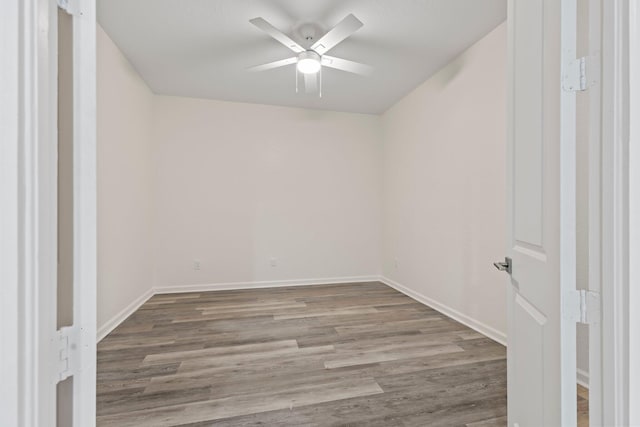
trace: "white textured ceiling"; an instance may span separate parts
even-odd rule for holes
[[[98,0],[98,21],[119,47],[155,93],[159,94],[364,113],[382,113],[409,92],[506,19],[506,0]],[[262,17],[303,45],[295,30],[305,23],[314,23],[326,32],[351,12],[365,24],[360,30],[333,49],[327,54],[372,65],[375,70],[371,76],[363,77],[328,68],[323,69],[323,98],[295,91],[295,66],[255,73],[245,71],[251,66],[293,56],[292,52],[250,24],[249,19]]]

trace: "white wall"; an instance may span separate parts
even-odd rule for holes
[[[502,24],[462,55],[416,89],[383,115],[384,142],[383,159],[384,182],[383,189],[383,272],[384,276],[485,326],[496,337],[503,340],[506,332],[506,276],[495,269],[492,263],[504,258],[506,251],[506,174],[506,24]]]
[[[182,285],[361,277],[379,274],[380,256],[380,121],[378,116],[341,113],[174,97],[157,96],[154,103],[153,127],[155,178],[155,211],[157,216],[155,262],[155,284],[161,287]],[[194,260],[200,260],[200,270],[194,270]],[[271,258],[276,258],[277,267],[271,266]]]
[[[98,332],[108,326],[108,322],[152,287],[152,188],[151,143],[150,134],[153,94],[99,25],[97,31],[97,98],[98,218]]]

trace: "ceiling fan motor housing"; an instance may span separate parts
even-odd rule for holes
[[[306,46],[310,46],[317,38],[322,31],[317,24],[310,23],[304,23],[295,29],[295,34],[302,40],[303,40]]]

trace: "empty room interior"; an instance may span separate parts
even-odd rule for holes
[[[102,426],[249,426],[360,425],[383,426],[501,426],[507,424],[507,276],[493,265],[507,254],[508,29],[506,0],[345,1],[97,0],[97,425]],[[63,172],[73,161],[65,127],[65,90],[59,90],[59,326],[71,323],[67,296],[73,263],[63,255],[73,240],[72,179]],[[588,286],[587,148],[577,127],[577,284]],[[588,425],[588,330],[577,325],[577,401],[579,425]],[[64,40],[73,29],[60,13],[60,71],[66,66]],[[588,114],[587,99],[577,96],[577,115]],[[60,426],[65,415],[63,400],[58,412]],[[578,2],[584,16],[587,2]],[[62,381],[59,391],[73,385]]]

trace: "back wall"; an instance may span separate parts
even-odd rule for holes
[[[155,232],[155,283],[157,287],[246,282],[355,279],[379,275],[380,249],[381,178],[380,173],[381,135],[379,117],[374,116],[164,96],[155,96],[153,117]]]

